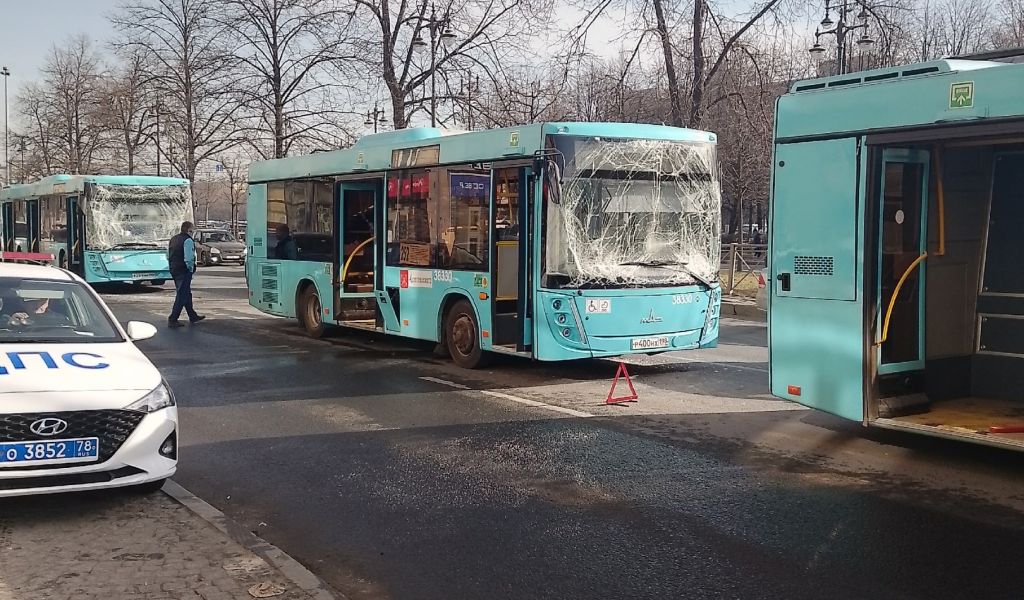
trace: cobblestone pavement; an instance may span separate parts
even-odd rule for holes
[[[270,598],[281,600],[306,600],[311,597],[260,558],[163,493],[143,495],[131,492],[111,491],[82,494],[32,497],[0,500],[0,600],[68,599],[219,600]]]

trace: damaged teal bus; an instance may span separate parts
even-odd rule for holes
[[[797,82],[777,103],[771,208],[769,330],[771,391],[774,395],[868,425],[1024,450],[1024,268],[1020,259],[1024,224],[1024,64],[968,59],[937,61]]]
[[[4,188],[0,194],[0,215],[5,253],[25,253],[49,256],[52,263],[76,273],[89,283],[122,282],[163,284],[171,278],[167,258],[167,242],[179,231],[182,222],[194,218],[190,183],[186,179],[146,176],[98,175],[61,175],[47,177],[33,183],[17,184]]]
[[[485,131],[459,132],[427,128],[380,133],[361,138],[352,148],[255,163],[249,173],[247,278],[252,306],[268,313],[297,319],[310,335],[320,336],[328,325],[352,327],[434,342],[460,366],[474,368],[489,353],[505,353],[549,361],[714,347],[718,334],[721,199],[713,133],[661,126],[614,123],[548,123]]]

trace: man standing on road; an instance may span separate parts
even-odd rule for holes
[[[170,240],[168,248],[168,258],[170,271],[174,281],[176,293],[172,311],[168,320],[168,327],[175,328],[184,326],[179,320],[183,307],[189,318],[190,324],[194,324],[206,318],[196,313],[194,309],[191,288],[191,283],[196,264],[195,244],[192,235],[195,226],[190,222],[186,221],[181,224],[180,233]]]

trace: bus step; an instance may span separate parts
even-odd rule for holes
[[[930,402],[928,398],[925,394],[911,394],[909,395],[897,396],[885,398],[881,398],[879,402],[879,418],[893,418],[917,414],[927,413],[930,409]]]

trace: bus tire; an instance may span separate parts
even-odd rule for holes
[[[298,316],[300,323],[308,336],[315,339],[322,338],[326,330],[326,326],[323,321],[322,314],[322,307],[319,296],[314,285],[308,285],[300,294],[297,309]]]
[[[472,306],[468,300],[458,300],[446,314],[444,331],[445,335],[446,346],[454,363],[461,368],[473,369],[483,365],[484,357],[480,342],[480,328]]]
[[[59,255],[59,260],[58,264],[60,269],[67,269],[68,267],[67,254],[62,250]]]

